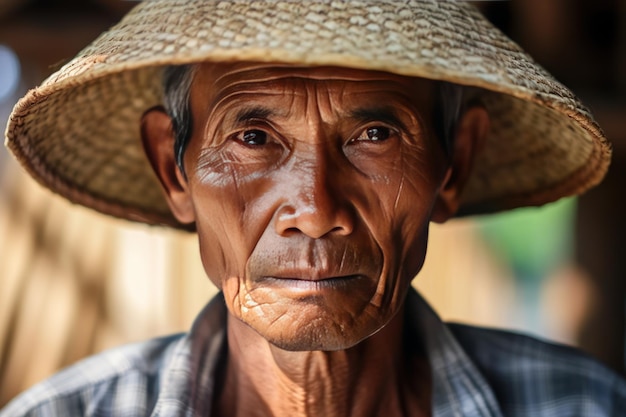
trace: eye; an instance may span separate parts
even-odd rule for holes
[[[365,129],[361,133],[357,138],[353,139],[353,141],[372,141],[374,142],[387,140],[391,135],[391,131],[389,128],[382,126],[373,126]]]
[[[266,144],[268,140],[267,133],[261,130],[256,129],[252,130],[247,130],[242,132],[238,134],[236,138],[246,145],[253,146],[261,146]]]

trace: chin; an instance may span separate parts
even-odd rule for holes
[[[270,327],[265,330],[253,327],[253,329],[271,344],[283,350],[290,351],[337,351],[349,349],[359,344],[377,332],[385,326],[386,321],[363,323],[349,323],[339,322],[334,318],[326,317],[322,314],[304,324],[300,321],[294,321],[292,325],[285,328]]]

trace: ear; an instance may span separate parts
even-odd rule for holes
[[[195,215],[186,180],[176,164],[174,152],[174,137],[171,120],[162,107],[154,107],[145,112],[141,121],[141,133],[144,150],[164,190],[169,207],[178,221],[184,224],[195,222]]]
[[[460,118],[455,135],[453,150],[450,160],[450,165],[446,172],[433,213],[432,220],[438,223],[443,223],[452,217],[459,208],[461,195],[472,168],[476,156],[482,148],[488,133],[490,124],[489,116],[485,108],[479,105],[468,108]]]

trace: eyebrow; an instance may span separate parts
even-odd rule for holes
[[[245,108],[237,112],[235,121],[238,123],[245,123],[252,120],[259,119],[265,119],[276,114],[270,109],[264,107],[258,106],[253,107]]]
[[[359,108],[350,112],[350,118],[360,122],[380,121],[392,125],[398,126],[405,129],[405,126],[397,115],[393,108],[384,106],[380,107]]]

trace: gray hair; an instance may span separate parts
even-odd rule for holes
[[[177,165],[185,176],[183,160],[184,153],[191,136],[192,128],[192,122],[190,104],[191,86],[197,67],[194,63],[185,65],[175,65],[166,67],[163,74],[162,84],[164,93],[164,106],[167,113],[172,118],[172,126],[175,137],[174,151]],[[436,84],[436,94],[434,107],[433,122],[435,134],[439,139],[447,156],[451,157],[454,138],[458,121],[463,109],[465,87],[459,85],[438,80]]]
[[[175,136],[174,151],[176,162],[181,172],[185,175],[183,159],[184,153],[193,131],[190,103],[191,85],[198,65],[190,64],[186,65],[175,65],[169,66],[164,69],[162,80],[162,84],[164,95],[164,106],[167,113],[170,117],[172,121],[172,128]]]
[[[466,88],[460,85],[439,80],[436,84],[435,100],[433,114],[433,124],[436,137],[440,140],[446,156],[451,157],[453,152],[454,140],[458,122],[464,110],[464,104],[466,96]]]

